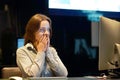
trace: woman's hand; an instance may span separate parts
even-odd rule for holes
[[[50,41],[49,36],[45,35],[41,36],[42,37],[38,40],[38,44],[36,44],[37,51],[40,52],[45,52],[48,48],[50,44]]]

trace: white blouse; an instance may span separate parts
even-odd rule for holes
[[[68,74],[68,72],[66,68],[60,59],[55,49],[56,48],[51,47],[50,46],[46,52],[38,53],[37,52],[31,43],[27,43],[26,45],[17,49],[16,54],[16,58],[17,64],[20,69],[22,73],[23,77],[52,77],[57,76],[66,77]]]

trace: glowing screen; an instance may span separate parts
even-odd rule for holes
[[[19,48],[23,46],[24,46],[24,39],[22,38],[18,38],[17,43],[17,48]]]
[[[78,10],[88,10],[103,11],[118,12],[120,12],[120,0],[49,0],[49,8],[58,9],[63,9]]]

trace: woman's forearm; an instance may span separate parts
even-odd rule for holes
[[[62,62],[57,54],[56,50],[52,49],[48,51],[46,57],[48,63],[50,67],[56,76],[62,76],[66,77],[68,74],[68,72],[66,68]],[[52,51],[51,52],[51,50],[52,50]]]

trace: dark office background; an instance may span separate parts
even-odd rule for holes
[[[51,44],[55,47],[58,52],[58,54],[67,68],[69,73],[68,77],[69,76],[73,77],[91,75],[98,75],[101,73],[98,69],[98,47],[95,47],[91,46],[91,21],[88,20],[86,16],[73,16],[57,15],[53,15],[49,14],[47,2],[47,0],[0,0],[0,69],[5,66],[16,66],[16,59],[17,39],[23,36],[25,30],[25,26],[27,22],[33,14],[40,13],[47,15],[52,19],[53,35],[51,40]],[[79,46],[76,44],[80,44]]]

